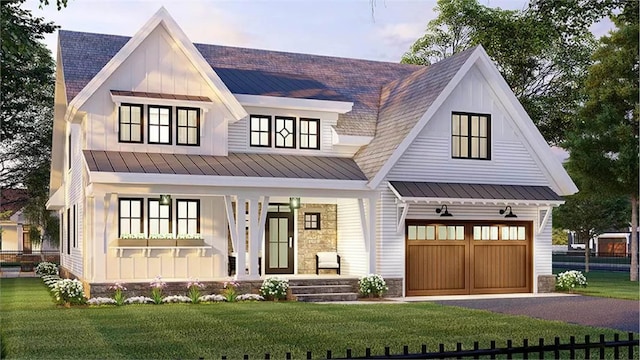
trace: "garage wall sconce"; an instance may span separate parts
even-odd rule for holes
[[[442,205],[441,208],[438,208],[434,211],[439,214],[440,214],[441,217],[450,217],[454,216],[452,214],[448,212],[447,205]]]
[[[502,215],[506,213],[507,209],[510,211],[505,215],[505,218],[517,218],[517,215],[513,214],[511,206],[506,206],[505,209],[498,210],[500,211],[498,212]]]

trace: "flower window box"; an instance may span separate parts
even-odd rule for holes
[[[163,247],[175,247],[176,245],[176,240],[172,238],[151,238],[147,240],[148,244],[148,246]]]
[[[147,246],[147,239],[140,239],[124,238],[120,238],[118,239],[117,240],[117,246],[122,247],[134,247]]]

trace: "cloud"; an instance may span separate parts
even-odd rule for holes
[[[385,54],[379,58],[389,61],[398,61],[403,54],[408,51],[410,47],[418,38],[424,34],[425,28],[424,22],[405,22],[401,23],[386,24],[376,30],[375,37],[385,50]]]

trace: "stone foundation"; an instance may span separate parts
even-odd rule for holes
[[[85,289],[85,294],[88,298],[93,297],[112,297],[114,292],[108,288],[114,283],[96,283],[92,284],[86,284]],[[150,296],[151,289],[148,282],[132,282],[130,283],[122,283],[127,290],[123,292],[126,297],[143,296]],[[188,282],[170,282],[166,281],[167,286],[163,290],[163,296],[176,295],[186,295],[188,290],[187,287]],[[254,280],[248,281],[238,281],[239,286],[237,287],[238,294],[246,294],[248,293],[259,294],[259,290],[262,284],[263,280]],[[200,282],[206,286],[201,291],[202,295],[215,294],[221,294],[225,281],[218,282]]]
[[[539,275],[538,278],[538,293],[550,293],[555,291],[555,276],[553,275]]]
[[[402,291],[403,283],[403,279],[401,278],[385,278],[385,281],[389,289],[387,293],[386,293],[384,297],[401,297],[403,296]]]

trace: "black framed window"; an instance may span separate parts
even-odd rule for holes
[[[159,199],[148,199],[148,234],[166,234],[171,233],[171,204],[161,204]]]
[[[171,135],[171,107],[157,106],[148,106],[148,143],[153,144],[172,144]]]
[[[139,198],[119,198],[119,238],[123,234],[138,234],[143,233],[143,199]]]
[[[320,119],[300,118],[300,143],[299,147],[302,149],[320,149]]]
[[[179,108],[176,109],[177,113],[177,128],[176,143],[179,145],[185,145],[200,146],[200,109],[194,108]]]
[[[67,169],[71,169],[72,157],[72,145],[71,141],[72,141],[71,129],[70,132],[68,136],[68,147],[67,145],[68,157],[68,165]]]
[[[127,104],[122,104],[119,108],[119,142],[142,143],[143,141],[143,105]]]
[[[74,248],[77,248],[77,220],[78,214],[76,205],[73,205],[73,244]]]
[[[66,241],[67,239],[66,247],[66,251],[68,255],[72,252],[70,251],[71,247],[71,208],[67,208],[67,212],[66,235]]]
[[[491,117],[487,114],[464,113],[454,112],[452,115],[452,158],[479,159],[488,160],[491,158],[490,150],[491,146],[490,141],[490,135]]]
[[[200,223],[199,218],[200,204],[200,200],[176,200],[177,212],[177,234],[196,234],[200,233]]]
[[[275,148],[296,148],[296,118],[292,117],[275,117]]]
[[[305,213],[304,216],[304,229],[307,230],[320,230],[321,226],[320,225],[320,213]]]
[[[257,115],[250,115],[250,146],[255,147],[271,147],[271,116]]]

